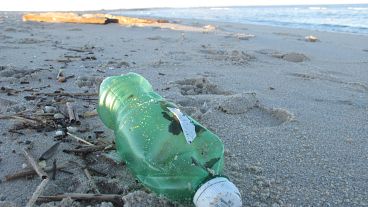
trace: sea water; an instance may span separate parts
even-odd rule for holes
[[[115,14],[139,16],[156,17],[171,19],[172,18],[197,19],[235,23],[257,24],[264,25],[277,26],[325,31],[342,32],[364,34],[368,34],[368,4],[356,4],[352,5],[326,5],[310,6],[306,5],[302,6],[262,6],[242,7],[190,8],[183,8],[179,9],[171,8],[154,9],[132,10],[123,10],[112,12]]]

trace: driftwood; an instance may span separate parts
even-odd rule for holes
[[[68,23],[88,23],[97,24],[118,23],[122,25],[130,26],[147,27],[145,26],[164,28],[174,30],[188,31],[199,32],[210,32],[215,30],[215,26],[209,25],[202,27],[198,27],[173,23],[171,23],[167,20],[157,19],[152,19],[138,18],[123,16],[118,16],[107,14],[86,14],[80,15],[76,13],[49,12],[45,13],[28,13],[23,16],[23,21],[51,22]],[[84,50],[77,50],[77,52],[84,52]]]
[[[46,179],[48,176],[45,171],[41,168],[39,166],[36,162],[34,158],[29,154],[28,150],[24,149],[23,150],[24,154],[28,161],[39,176],[42,179]]]
[[[100,192],[90,173],[88,169],[89,168],[85,168],[84,170],[84,174],[85,174],[89,181],[92,186],[92,189],[94,193],[100,194]]]
[[[50,196],[39,196],[37,201],[40,202],[60,201],[61,200],[65,198],[70,198],[74,200],[78,200],[80,201],[84,200],[91,201],[91,200],[98,201],[107,201],[112,202],[118,206],[123,206],[124,203],[121,195],[113,194],[90,194],[72,193],[67,193],[69,194],[65,194]]]
[[[78,149],[64,149],[63,152],[68,153],[80,153],[84,154],[100,151],[107,149],[113,149],[113,147],[109,147],[109,145],[99,145],[97,146],[91,146],[85,147]]]
[[[18,172],[13,173],[5,176],[5,181],[8,181],[24,177],[36,175],[37,174],[35,170],[32,168],[33,169],[28,169],[22,170]],[[66,168],[69,163],[68,161],[57,166],[56,169],[60,171],[61,169]],[[47,167],[43,170],[46,172],[51,172],[53,169],[53,167]]]
[[[45,178],[47,179],[43,179],[41,183],[38,185],[36,189],[32,195],[32,196],[26,205],[26,207],[32,207],[35,203],[44,190],[49,180],[49,178]]]
[[[81,15],[76,13],[56,12],[46,12],[44,13],[28,13],[23,16],[23,21],[49,22],[56,23],[75,23],[96,24],[100,24],[115,23],[132,25],[135,24],[142,24],[163,23],[169,23],[165,20],[147,19],[122,16],[115,16],[107,14],[83,14]]]
[[[95,146],[95,145],[77,136],[68,132],[67,133],[68,135],[77,140],[91,146]]]
[[[73,93],[61,92],[47,93],[43,93],[39,92],[37,93],[33,93],[34,96],[42,95],[51,96],[64,96],[71,97],[88,96],[96,96],[99,94],[97,93]]]
[[[75,13],[55,12],[46,12],[44,13],[28,13],[24,15],[23,16],[23,21],[30,21],[43,22],[64,23],[75,23],[96,24],[107,24],[109,20],[105,17],[94,15],[90,15],[86,14],[84,15],[80,15]]]
[[[75,123],[76,120],[74,112],[72,103],[71,102],[67,102],[66,105],[69,118],[70,122],[71,123]]]
[[[35,160],[29,153],[25,148],[23,151],[28,161],[32,166],[42,180],[40,184],[39,184],[29,200],[26,205],[26,207],[32,207],[35,203],[44,190],[49,180],[48,176],[40,167],[36,162]]]

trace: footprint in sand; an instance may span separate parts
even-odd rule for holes
[[[199,77],[201,78],[193,78],[189,79],[181,80],[175,82],[178,86],[182,95],[191,95],[210,94],[230,94],[230,92],[227,92],[223,90],[219,89],[217,85],[211,83],[208,79],[204,77]]]
[[[359,92],[364,93],[368,93],[368,85],[364,83],[360,82],[347,82],[340,79],[330,74],[316,73],[289,73],[288,75],[292,76],[306,80],[318,80],[327,81],[343,85],[346,88],[350,90]]]
[[[75,82],[76,85],[81,88],[83,87],[92,88],[94,87],[97,93],[99,91],[99,87],[101,83],[104,78],[105,77],[88,76],[79,76]]]
[[[274,108],[266,106],[260,103],[259,99],[256,97],[256,93],[241,93],[227,96],[219,97],[219,101],[216,103],[215,108],[220,112],[225,115],[223,120],[226,120],[226,117],[229,117],[229,115],[236,119],[241,119],[245,121],[245,125],[257,127],[269,127],[278,126],[285,123],[290,122],[295,120],[295,116],[286,109],[278,108]]]
[[[18,44],[35,44],[45,42],[44,40],[40,40],[33,38],[24,38],[17,41]]]
[[[209,48],[206,46],[202,45],[203,49],[199,50],[200,53],[204,54],[206,59],[221,61],[232,64],[233,65],[241,65],[248,64],[250,61],[255,60],[255,56],[243,51],[233,50],[229,51],[225,50],[217,50]]]
[[[4,114],[5,113],[10,113],[8,112],[17,113],[23,111],[26,109],[23,102],[16,102],[6,99],[0,98],[0,113]]]
[[[261,54],[263,54],[272,57],[277,58],[290,62],[296,62],[294,63],[302,62],[310,60],[307,56],[301,53],[289,52],[291,53],[283,53],[279,51],[268,49],[264,50],[255,51]]]
[[[32,74],[46,69],[17,69],[13,66],[0,66],[0,81],[11,81],[16,80],[21,78],[28,79],[31,74],[32,76]]]
[[[294,121],[295,119],[294,115],[285,109],[268,107],[261,104],[254,92],[234,94],[228,91],[223,90],[216,85],[211,83],[205,78],[199,78],[187,79],[174,82],[180,90],[181,96],[177,96],[172,97],[172,100],[177,103],[187,114],[197,119],[204,119],[208,120],[209,125],[212,125],[211,120],[215,122],[219,120],[225,121],[229,123],[241,119],[245,121],[244,125],[259,127],[268,127],[277,126],[287,122]]]

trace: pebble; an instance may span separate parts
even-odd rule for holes
[[[68,128],[67,126],[67,131],[72,133],[76,133],[78,130],[78,128],[76,127],[69,126]]]
[[[27,164],[25,163],[22,164],[22,169],[23,169],[27,168]]]
[[[55,132],[56,137],[57,136],[61,136],[65,135],[64,131],[60,130],[59,130]]]
[[[56,107],[50,106],[45,106],[44,110],[46,114],[47,113],[53,113],[57,112],[57,111]]]
[[[60,113],[56,113],[55,115],[54,113],[54,118],[57,119],[63,119],[66,117],[64,115]]]

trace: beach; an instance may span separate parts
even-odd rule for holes
[[[112,142],[114,133],[104,126],[95,112],[98,102],[98,86],[105,77],[133,72],[139,73],[149,80],[156,92],[177,104],[184,111],[221,137],[225,146],[225,162],[224,173],[239,188],[244,206],[368,206],[368,35],[325,32],[277,27],[195,20],[167,19],[187,27],[171,28],[128,26],[116,24],[99,25],[54,23],[23,22],[21,12],[0,12],[0,169],[0,205],[24,206],[41,181],[37,176],[6,181],[4,176],[12,174],[29,166],[22,150],[28,147],[30,153],[37,158],[59,140],[55,133],[58,127],[37,128],[24,124],[28,120],[18,118],[20,114],[41,117],[53,116],[56,112],[65,116],[65,102],[72,102],[81,116],[81,125],[74,126],[72,133],[91,142]],[[123,195],[124,206],[183,206],[152,194],[135,180],[123,162],[117,163],[111,160],[107,153],[93,152],[84,156],[62,152],[80,145],[77,141],[67,136],[51,159],[46,160],[47,166],[51,166],[55,158],[58,163],[74,161],[66,170],[71,173],[57,172],[55,180],[50,180],[42,195],[54,195],[64,193],[90,193],[97,189],[101,193]],[[79,202],[64,198],[62,205],[67,206],[114,206],[109,202]],[[45,206],[58,206],[58,202],[46,202],[38,205]],[[311,42],[304,38],[310,35],[317,37],[319,41]],[[92,177],[85,176],[85,165],[89,167]],[[61,71],[65,80],[57,81]],[[211,28],[210,31],[190,28]]]

